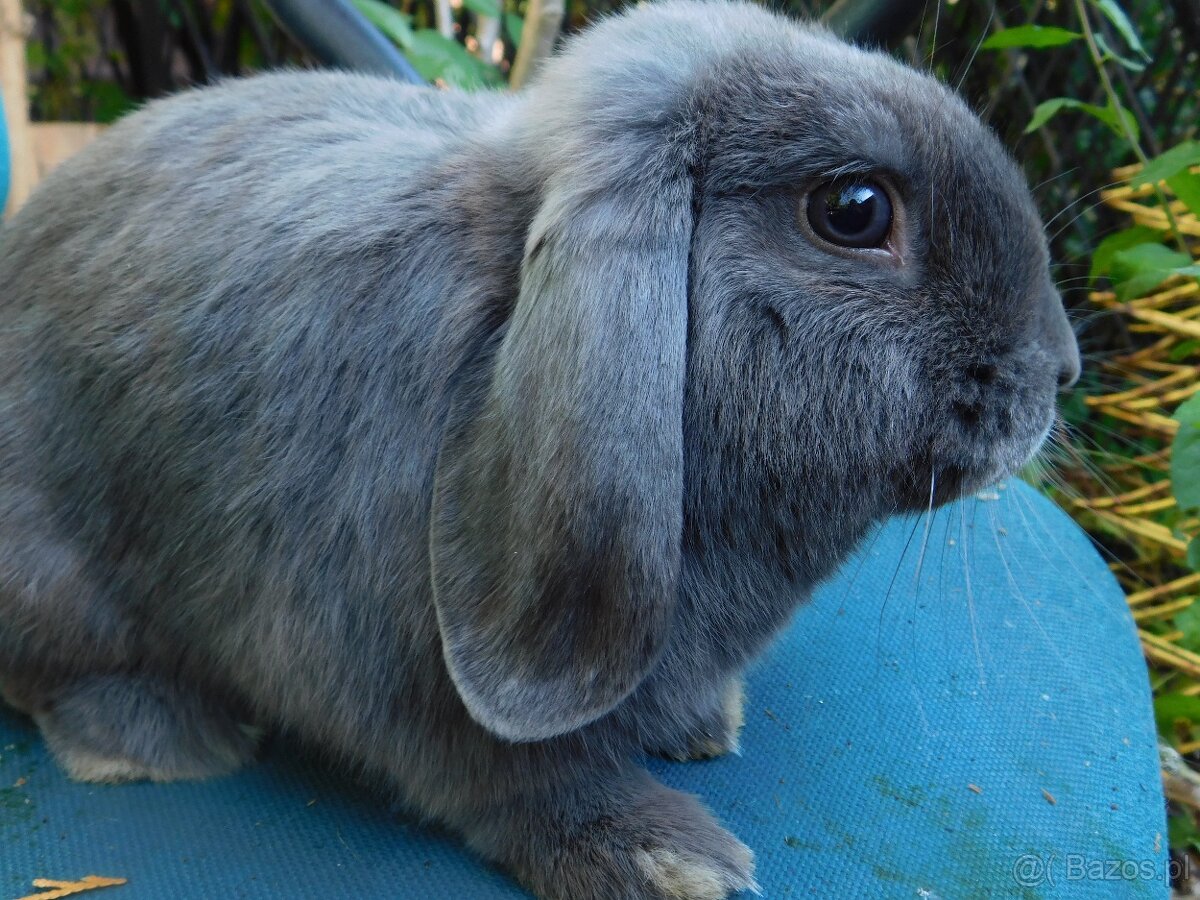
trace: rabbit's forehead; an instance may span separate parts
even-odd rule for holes
[[[817,66],[802,54],[787,54],[772,61],[730,61],[705,105],[710,152],[729,178],[782,181],[795,176],[833,174],[855,169],[883,169],[916,181],[926,181],[950,171],[969,178],[990,170],[993,176],[982,180],[1009,188],[1022,183],[1018,171],[999,143],[962,101],[934,79],[880,56],[826,41],[834,55]]]

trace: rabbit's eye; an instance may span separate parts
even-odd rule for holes
[[[808,195],[807,214],[810,225],[817,235],[835,245],[854,248],[877,248],[883,246],[890,235],[892,224],[892,204],[885,189],[876,182],[866,179],[828,182],[819,186]]]

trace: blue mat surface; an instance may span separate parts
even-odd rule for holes
[[[897,521],[883,528],[797,618],[750,675],[742,756],[701,763],[650,763],[666,783],[698,793],[756,853],[764,896],[837,898],[1166,897],[1166,832],[1147,679],[1130,618],[1119,589],[1085,537],[1062,513],[1022,484],[942,509],[935,517]],[[452,838],[408,820],[371,791],[333,775],[285,743],[270,746],[262,763],[225,780],[169,785],[89,786],[68,783],[58,772],[29,721],[0,710],[0,899],[29,895],[33,878],[74,879],[90,874],[128,878],[127,885],[80,896],[120,900],[140,898],[502,898],[527,896],[507,879],[460,850]]]

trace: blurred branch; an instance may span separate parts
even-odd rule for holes
[[[476,37],[479,43],[479,56],[486,61],[493,62],[492,55],[494,45],[500,36],[501,24],[501,18],[479,15],[476,21]]]
[[[326,65],[391,77],[417,84],[426,83],[402,54],[346,0],[264,0],[266,6],[298,43]]]
[[[436,25],[437,29],[444,37],[452,39],[455,37],[453,26],[453,10],[451,6],[450,0],[434,0],[434,5]]]
[[[1161,771],[1164,785],[1164,791],[1168,798],[1196,809],[1200,809],[1200,776],[1189,767],[1177,751],[1160,741],[1159,747]]]
[[[167,56],[167,27],[157,3],[140,0],[113,0],[115,27],[129,63],[130,79],[137,96],[147,98],[162,96],[172,90],[174,85]]]
[[[235,0],[236,5],[248,22],[252,33],[267,65],[273,67],[278,64],[279,56],[271,36],[263,25],[255,11],[250,4],[250,0]]]
[[[511,70],[510,85],[514,90],[524,86],[543,60],[551,54],[565,15],[565,0],[530,0],[526,13],[522,39]]]
[[[207,83],[212,80],[214,73],[214,65],[208,50],[212,37],[202,34],[188,3],[178,0],[174,0],[172,5],[182,25],[179,31],[180,45],[192,71],[192,81]]]
[[[1133,132],[1125,116],[1120,113],[1123,108],[1120,98],[1110,78],[1103,54],[1099,48],[1084,0],[1075,0],[1075,6],[1090,55],[1110,103],[1117,112],[1116,117],[1123,135],[1140,163],[1144,166],[1149,160],[1139,141],[1138,135]],[[1186,253],[1188,249],[1171,209],[1160,187],[1155,183],[1153,190],[1170,226],[1171,233],[1180,250]]]
[[[29,126],[24,43],[28,30],[28,23],[18,0],[0,0],[0,94],[3,98],[0,108],[0,115],[6,118],[9,155],[9,182],[5,212],[10,215],[30,192],[36,179],[36,169],[32,152],[32,139]]]

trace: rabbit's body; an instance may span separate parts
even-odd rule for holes
[[[162,101],[120,124],[39,190],[0,241],[0,688],[37,719],[66,768],[80,778],[185,777],[229,770],[253,750],[240,719],[288,726],[316,746],[386,778],[411,805],[453,827],[543,895],[566,897],[717,897],[752,884],[750,854],[693,800],[656,785],[633,761],[643,749],[686,758],[736,747],[740,670],[872,524],[893,511],[939,501],[1014,466],[1034,443],[1073,343],[1044,295],[1044,247],[1019,175],[962,107],[919,75],[745,7],[665,5],[602,25],[525,95],[452,95],[343,74],[275,74]],[[915,179],[907,222],[937,238],[937,217],[924,215],[919,168],[930,159],[1001,185],[982,202],[1019,225],[1001,252],[987,230],[952,222],[974,262],[922,252],[913,272],[855,271],[833,254],[809,275],[782,222],[789,169],[829,170],[846,151],[804,131],[815,111],[779,107],[828,90],[803,61],[824,54],[855,73],[854,91],[820,128],[852,110],[842,143],[868,143],[887,171]],[[927,312],[942,331],[911,337],[912,306],[946,294],[945,266],[968,291],[985,282],[1011,305]],[[924,400],[924,377],[949,379],[1008,352],[998,376]],[[994,435],[959,434],[993,427],[979,393],[995,380],[1008,393]],[[966,159],[937,146],[965,128]],[[789,126],[797,139],[783,150],[769,144]],[[898,284],[920,300],[889,304]]]

